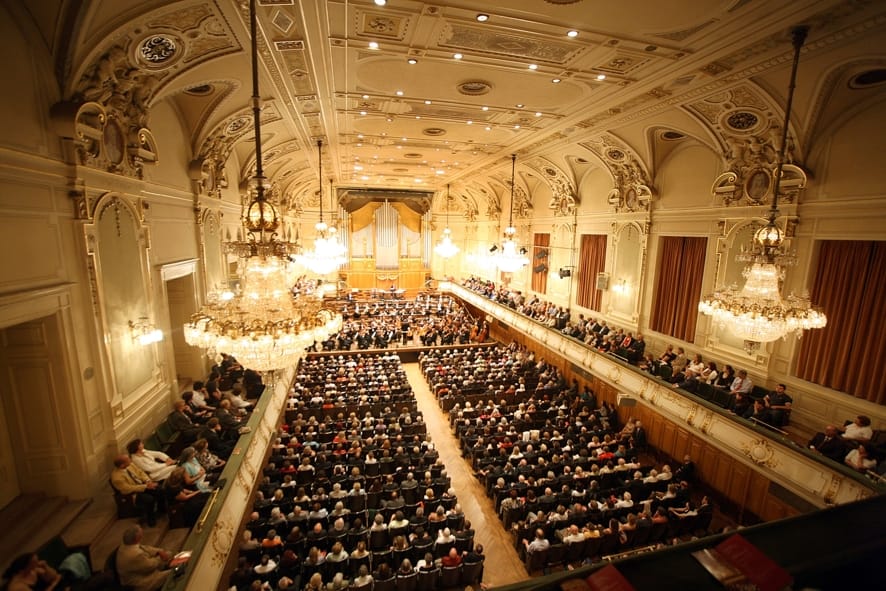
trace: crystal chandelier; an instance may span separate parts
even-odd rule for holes
[[[326,275],[336,270],[342,265],[347,262],[346,249],[338,240],[336,227],[327,225],[323,218],[322,164],[322,140],[318,139],[317,143],[318,151],[320,186],[320,220],[315,226],[317,234],[314,240],[314,248],[296,257],[296,261],[317,275]]]
[[[730,330],[736,336],[745,340],[746,348],[752,352],[760,343],[774,341],[791,333],[801,336],[803,330],[825,327],[827,320],[825,314],[812,305],[808,293],[799,296],[792,294],[783,299],[780,290],[786,267],[796,263],[796,257],[786,248],[784,231],[777,225],[779,191],[786,150],[788,128],[799,57],[808,29],[799,26],[792,31],[794,54],[780,148],[777,158],[772,204],[767,215],[767,223],[755,232],[751,247],[740,254],[736,259],[749,263],[743,272],[745,283],[741,290],[734,286],[717,290],[699,303],[699,311],[712,317],[715,323]]]
[[[434,249],[435,254],[444,259],[448,259],[456,255],[459,250],[458,246],[454,244],[451,238],[451,231],[449,227],[449,213],[450,187],[447,183],[446,206],[446,226],[443,231],[443,235]]]
[[[504,239],[500,248],[493,256],[494,263],[501,272],[511,273],[519,271],[529,263],[529,259],[525,254],[525,249],[519,249],[515,240],[516,230],[513,224],[513,214],[515,179],[515,170],[516,154],[512,154],[512,170],[510,200],[509,221],[508,227],[504,229]]]
[[[280,221],[275,207],[266,197],[269,186],[262,167],[260,117],[261,107],[258,86],[257,30],[255,0],[250,0],[250,17],[252,44],[253,94],[252,101],[256,157],[256,173],[249,185],[250,202],[244,213],[242,221],[247,235],[245,239],[226,243],[226,251],[237,255],[240,286],[236,293],[210,293],[206,306],[192,316],[183,329],[186,343],[205,349],[212,356],[223,352],[234,356],[243,366],[259,371],[271,371],[293,366],[304,356],[306,348],[340,330],[342,323],[341,315],[324,307],[322,298],[315,293],[294,293],[290,288],[288,260],[297,249],[296,244],[279,240],[276,232]]]

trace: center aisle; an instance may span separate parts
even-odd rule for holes
[[[431,392],[425,380],[418,363],[404,363],[403,366],[408,380],[414,391],[418,408],[423,414],[428,434],[435,445],[449,475],[459,503],[475,531],[475,544],[483,544],[485,556],[484,583],[493,587],[519,582],[528,578],[524,565],[517,555],[512,536],[504,528],[496,513],[494,505],[481,484],[475,477],[471,466],[462,457],[457,439],[452,434],[447,415],[441,410],[435,397]]]

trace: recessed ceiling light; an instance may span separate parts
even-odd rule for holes
[[[417,64],[418,62],[418,60],[414,58],[409,58],[407,61],[408,64],[413,65]]]
[[[605,74],[598,74],[596,78],[597,80],[601,81],[606,79],[606,78]]]
[[[441,175],[445,174],[445,170],[439,169],[437,169],[436,172],[437,175]]]
[[[393,118],[391,117],[386,117],[386,121],[388,122],[392,122],[393,120]]]
[[[491,126],[486,126],[485,129],[487,131],[491,131]]]
[[[542,112],[536,112],[535,115],[536,117],[540,117],[542,116]]]
[[[374,0],[374,3],[378,6],[385,6],[387,1],[388,0]]]
[[[561,79],[559,78],[554,78],[553,80],[552,78],[552,83],[557,84],[561,82]]]
[[[407,137],[402,137],[401,140],[405,142],[408,141]]]
[[[480,13],[476,15],[476,20],[480,22],[484,22],[488,21],[490,15],[482,13]]]
[[[515,126],[514,124],[514,129],[519,129],[522,127],[518,124],[516,124]]]
[[[519,104],[516,104],[516,108],[523,108],[525,105],[521,103],[517,103]]]
[[[363,175],[359,178],[364,181],[369,180],[370,177],[366,175]]]
[[[463,58],[463,54],[459,53],[452,54],[454,59],[459,60]]]
[[[422,179],[418,178],[415,178],[414,181],[416,183],[422,183]]]
[[[574,38],[578,36],[579,32],[575,30],[570,30],[567,32],[567,36],[571,38]]]
[[[365,94],[363,95],[362,96],[362,97],[364,100],[369,99],[369,95]]]
[[[537,64],[531,64],[527,67],[531,70],[537,70],[538,67]]]
[[[415,118],[417,119],[421,119],[421,116],[420,115],[416,115]]]
[[[357,138],[362,139],[364,138],[364,135],[362,134],[358,134]]]
[[[433,104],[432,103],[432,101],[430,100],[426,100],[423,102],[427,105]]]
[[[471,120],[469,120],[465,123],[467,123],[467,125],[472,125],[473,121]]]
[[[489,109],[489,107],[487,106],[483,106],[482,109],[484,111],[488,111]]]
[[[366,116],[367,114],[367,112],[365,111],[360,111],[360,115],[362,116]]]
[[[368,48],[374,50],[375,50],[379,49],[379,45],[377,42],[373,41],[372,41],[368,43]]]
[[[354,167],[353,167],[355,171],[359,171],[363,170],[363,166],[359,165],[354,165]]]
[[[381,132],[380,134],[382,137],[386,137],[387,136],[387,132]],[[389,119],[388,119],[389,121],[391,120]],[[374,157],[377,158],[377,156]]]
[[[394,93],[398,96],[402,96],[404,95],[404,91],[400,90],[398,90]]]

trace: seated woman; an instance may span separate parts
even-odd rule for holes
[[[220,471],[224,466],[226,462],[209,449],[208,441],[203,437],[194,442],[193,446],[196,452],[196,457],[199,463],[207,473]]]
[[[30,553],[21,555],[14,559],[2,577],[7,581],[6,589],[10,591],[27,591],[39,589],[45,591],[55,590],[62,580],[62,576],[46,563],[46,561],[40,560],[36,553]]]
[[[200,464],[196,457],[196,449],[190,446],[183,449],[179,457],[178,463],[184,470],[185,484],[188,486],[195,486],[199,491],[206,492],[212,489],[206,478],[206,471]]]
[[[877,460],[870,457],[864,445],[860,444],[857,448],[850,450],[846,456],[845,455],[844,463],[856,470],[863,472],[867,470],[871,470],[875,468],[877,464]]]
[[[191,528],[197,521],[206,501],[206,497],[201,491],[187,487],[185,468],[179,466],[170,474],[166,481],[164,489],[170,508],[174,505],[180,505],[185,524]]]

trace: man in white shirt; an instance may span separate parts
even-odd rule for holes
[[[748,378],[746,370],[739,370],[736,377],[733,381],[729,391],[733,394],[740,391],[744,394],[750,394],[753,389],[753,384],[752,379]]]
[[[150,478],[153,482],[163,482],[176,469],[177,463],[166,454],[160,451],[150,450],[145,449],[142,439],[135,439],[127,444],[127,452],[129,453],[132,463],[144,471]]]
[[[843,433],[842,438],[850,440],[863,441],[867,441],[871,439],[873,435],[873,431],[870,425],[871,421],[870,418],[864,415],[858,415],[854,421],[843,428]]]

